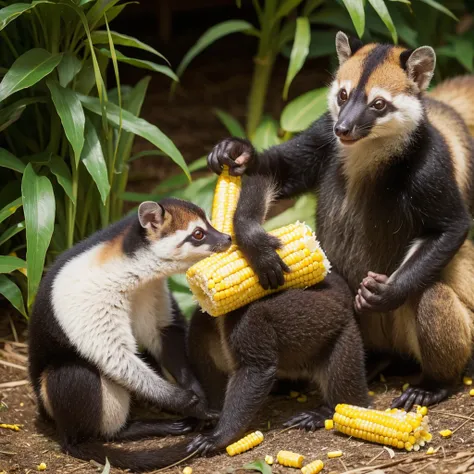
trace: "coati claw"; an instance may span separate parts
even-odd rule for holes
[[[292,427],[298,429],[303,429],[307,431],[314,431],[317,429],[324,427],[325,421],[327,419],[332,419],[334,412],[334,410],[328,407],[322,407],[314,411],[308,411],[302,412],[292,417],[286,422],[284,424],[285,427]]]
[[[237,138],[230,138],[224,140],[217,144],[209,155],[207,160],[209,168],[216,174],[220,174],[224,165],[229,166],[229,172],[231,175],[238,176],[244,174],[254,157],[256,151],[248,140]]]
[[[420,387],[409,387],[402,395],[394,399],[391,405],[391,408],[402,408],[406,411],[409,411],[414,405],[425,406],[429,406],[438,403],[449,396],[449,389],[441,388],[432,390],[424,389]]]
[[[212,453],[218,449],[216,445],[215,439],[210,435],[206,435],[200,434],[190,442],[187,448],[187,452],[190,453],[197,451],[197,456],[205,456]]]

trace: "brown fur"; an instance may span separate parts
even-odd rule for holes
[[[376,45],[374,44],[368,44],[362,48],[353,56],[340,67],[337,74],[337,79],[343,81],[348,80],[352,82],[353,87],[357,84],[361,76],[363,68],[363,63],[367,56],[372,50]]]
[[[130,229],[128,229],[123,232],[111,240],[105,243],[98,253],[97,255],[96,262],[98,265],[102,265],[109,261],[114,259],[123,257],[123,243],[126,232]]]
[[[45,370],[42,375],[40,381],[40,393],[41,401],[45,409],[49,416],[53,417],[53,412],[49,398],[48,393],[47,386],[47,382],[48,372],[49,371]]]

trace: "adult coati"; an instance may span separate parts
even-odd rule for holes
[[[111,447],[104,447],[101,441],[132,439],[169,434],[181,434],[190,430],[190,423],[160,420],[129,421],[130,396],[135,395],[164,409],[201,418],[211,417],[201,387],[190,369],[185,346],[185,323],[176,303],[168,291],[166,277],[183,272],[196,262],[214,252],[223,251],[230,247],[231,237],[213,228],[200,207],[174,198],[159,202],[144,202],[139,207],[138,212],[93,235],[61,255],[42,279],[32,313],[29,331],[29,370],[37,398],[40,414],[55,424],[63,451],[79,458],[104,462],[107,456],[113,466],[138,470],[148,470],[157,467],[157,451],[129,452]],[[143,347],[159,368],[165,368],[180,385],[171,384],[139,357],[138,345]]]
[[[328,97],[329,111],[305,131],[289,141],[258,154],[247,140],[232,138],[219,143],[209,156],[209,165],[217,173],[227,164],[233,174],[264,175],[268,185],[261,185],[261,194],[286,198],[310,191],[318,193],[317,223],[320,242],[333,266],[347,281],[354,295],[364,342],[369,350],[395,352],[413,356],[422,366],[422,381],[393,401],[393,406],[429,405],[441,401],[459,380],[472,353],[474,296],[474,248],[467,239],[473,208],[473,143],[468,127],[474,127],[474,76],[459,77],[441,84],[429,94],[425,93],[435,69],[435,53],[428,45],[412,50],[381,44],[364,45],[340,32],[335,39],[340,64]],[[249,177],[245,180],[235,221],[236,240],[264,286],[277,287],[284,269],[275,249],[277,244],[269,240],[254,211],[255,203],[263,200],[245,191],[255,178]]]

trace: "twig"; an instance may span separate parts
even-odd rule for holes
[[[369,465],[370,464],[381,456],[385,451],[383,448],[380,453],[379,453],[368,462],[365,464]]]
[[[15,346],[23,348],[27,348],[27,344],[25,343],[23,343],[2,338],[1,340],[0,338],[0,343],[8,343]]]
[[[339,458],[339,460],[341,463],[344,469],[344,472],[347,472],[347,468],[345,464],[341,458]]]
[[[281,435],[281,434],[290,430],[293,429],[299,425],[296,424],[294,425],[293,425],[283,429],[276,433],[272,439],[273,440],[277,437]]]
[[[12,388],[29,384],[29,380],[20,380],[18,381],[8,382],[0,384],[0,388]]]
[[[186,457],[180,460],[175,463],[160,469],[154,471],[150,474],[155,474],[171,468],[176,466],[188,460],[194,456],[198,453],[198,450],[195,450],[195,451]]]
[[[27,356],[11,351],[0,349],[0,355],[4,357],[6,359],[13,359],[19,362],[23,363],[27,362]]]
[[[24,366],[5,361],[1,359],[0,360],[0,365],[2,365],[20,370],[27,371],[27,368]]]
[[[14,456],[12,455],[17,455],[17,453],[13,452],[6,451],[0,450],[0,454],[9,455]]]
[[[473,419],[468,416],[454,413],[451,413],[443,411],[438,411],[430,410],[429,414],[430,413],[433,413],[443,415],[441,416],[446,416],[459,418],[467,420],[471,420]]]
[[[465,425],[470,421],[474,421],[474,419],[472,417],[474,414],[474,412],[473,412],[469,415],[469,419],[468,419],[465,421],[459,426],[453,430],[453,434]]]
[[[433,461],[429,463],[422,466],[416,470],[411,473],[412,474],[416,474],[422,470],[423,469],[427,468],[427,467],[438,463],[438,461]]]
[[[419,458],[404,458],[393,461],[386,463],[374,466],[366,466],[348,471],[345,473],[348,474],[362,473],[365,471],[370,471],[378,469],[389,468],[407,461],[412,462],[416,462],[424,459],[426,458],[421,457],[417,457]]]
[[[11,329],[15,342],[17,342],[19,341],[18,336],[16,329],[16,328],[11,317],[11,315],[9,315],[9,321]]]

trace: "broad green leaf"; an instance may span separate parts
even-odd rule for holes
[[[294,9],[303,1],[301,0],[284,0],[281,4],[276,13],[274,20],[284,17],[287,15]]]
[[[262,474],[272,474],[272,470],[271,466],[266,463],[265,460],[256,460],[243,466],[242,469],[246,470],[257,471],[261,473]]]
[[[27,264],[24,260],[14,256],[0,256],[0,273],[10,273],[21,268],[25,268]]]
[[[160,53],[155,49],[133,37],[112,31],[110,33],[114,44],[116,45],[132,47],[146,51],[156,55],[165,60],[169,65],[169,61]],[[91,33],[92,42],[95,44],[99,44],[108,45],[109,43],[107,31],[95,31]],[[110,20],[107,14],[108,21]]]
[[[54,154],[51,158],[48,164],[52,172],[56,177],[59,183],[71,201],[76,205],[76,200],[74,196],[72,182],[71,172],[68,166],[65,161],[60,157]]]
[[[158,150],[144,150],[146,151],[139,152],[132,156],[126,161],[129,162],[129,163],[143,157],[156,156],[166,156],[164,153]]]
[[[23,162],[8,151],[4,148],[0,148],[0,167],[8,168],[21,173],[24,171],[25,166]]]
[[[392,19],[386,5],[384,0],[369,0],[369,2],[380,17],[390,32],[391,33],[393,42],[396,44],[398,43],[398,38],[396,29]]]
[[[458,21],[458,18],[447,8],[440,3],[434,0],[419,0],[424,3],[441,12],[457,21]]]
[[[27,319],[27,316],[24,305],[22,293],[16,284],[5,275],[0,275],[0,292],[12,305],[16,309]]]
[[[47,177],[38,175],[30,162],[26,168],[22,180],[22,195],[26,227],[28,282],[28,308],[32,304],[36,295],[43,271],[46,253],[50,243],[54,228],[55,212],[55,198],[52,185]]]
[[[76,76],[80,71],[82,67],[82,62],[73,54],[69,53],[65,53],[62,59],[57,68],[58,73],[59,77],[59,83],[62,87],[66,87]]]
[[[239,122],[232,116],[226,112],[220,109],[214,109],[214,112],[222,123],[233,137],[246,138],[246,134],[243,128]]]
[[[364,4],[363,0],[342,0],[345,6],[349,13],[357,33],[360,38],[363,36],[365,29],[365,17]]]
[[[176,75],[168,66],[160,65],[150,61],[127,57],[116,49],[116,56],[118,61],[140,68],[149,70],[163,74],[169,77],[175,81],[180,81]],[[109,58],[111,58],[111,51],[102,47],[99,52]]]
[[[57,112],[61,120],[65,134],[73,149],[75,158],[75,166],[78,166],[84,142],[84,131],[85,117],[82,105],[77,93],[70,89],[62,87],[55,81],[47,80],[47,85],[51,93],[53,102]]]
[[[7,128],[10,125],[20,118],[25,109],[28,105],[42,102],[46,102],[47,97],[41,96],[37,96],[39,97],[23,98],[7,106],[0,110],[0,132]]]
[[[469,72],[473,72],[474,45],[472,37],[470,38],[453,37],[452,40],[454,53],[456,58],[462,66],[463,65]]]
[[[76,77],[76,86],[75,91],[87,95],[88,95],[96,84],[95,73],[93,61],[90,56],[84,63],[80,71]],[[103,78],[105,75],[105,71],[109,60],[107,56],[101,55],[97,55],[96,59]]]
[[[271,117],[265,116],[262,121],[257,128],[251,140],[256,149],[260,151],[265,150],[272,146],[280,143],[281,141],[278,135],[278,123],[273,119]]]
[[[177,76],[181,77],[187,67],[194,58],[205,49],[220,38],[233,33],[249,31],[254,28],[251,24],[242,20],[229,20],[215,25],[206,31],[198,40],[194,46],[190,49],[181,62],[176,71]]]
[[[87,117],[86,121],[85,132],[85,142],[81,158],[84,165],[95,182],[101,196],[104,206],[110,191],[110,183],[109,183],[107,167],[99,137],[95,128],[91,121]]]
[[[88,24],[90,25],[90,29],[94,29],[99,19],[103,18],[105,13],[110,9],[115,6],[115,4],[120,0],[100,0],[95,2],[92,8],[88,11],[86,16]]]
[[[108,459],[106,457],[106,462],[103,470],[101,474],[109,474],[110,472],[111,467]]]
[[[304,17],[301,17],[296,19],[296,31],[287,74],[284,87],[283,94],[283,99],[287,101],[289,88],[294,78],[303,66],[309,51],[309,47],[311,39],[310,30],[310,26],[308,18]]]
[[[0,31],[4,29],[9,23],[25,12],[35,7],[40,4],[50,3],[54,3],[53,2],[41,0],[38,0],[32,3],[13,3],[5,7],[0,10]]]
[[[303,8],[303,16],[307,16],[311,14],[316,8],[323,4],[324,0],[307,0]]]
[[[342,30],[348,34],[355,34],[356,32],[354,25],[351,20],[350,16],[345,9],[339,8],[325,8],[320,11],[314,14],[309,17],[310,23],[314,24],[323,25],[326,27],[330,25]],[[333,32],[333,40],[335,43],[335,36]]]
[[[293,223],[297,221],[304,222],[310,226],[315,231],[315,222],[316,196],[309,194],[301,197],[296,201],[295,205],[276,216],[266,221],[263,226],[268,231],[270,231]]]
[[[26,52],[15,61],[2,80],[0,84],[0,102],[4,100],[14,93],[26,88],[30,87],[38,82],[53,71],[57,66],[61,60],[63,54],[52,54],[45,50],[40,48],[34,48]]]
[[[0,223],[15,213],[17,209],[21,207],[22,205],[22,198],[18,198],[13,201],[9,203],[4,207],[0,210]]]
[[[169,156],[177,164],[178,164],[190,179],[189,170],[181,154],[172,141],[156,127],[143,119],[137,117],[124,109],[122,112],[122,125],[124,130],[131,132],[144,138],[152,143]],[[97,98],[80,95],[80,100],[85,108],[96,114],[101,115],[101,108],[99,100]],[[119,107],[112,103],[108,103],[106,112],[108,120],[115,126],[119,126],[119,122],[120,112]]]
[[[306,59],[312,59],[326,56],[335,55],[336,51],[335,42],[335,37],[334,32],[330,31],[321,31],[317,30],[311,32],[311,37],[308,55]],[[283,55],[289,58],[291,54],[292,49],[290,45],[285,45],[282,50]]]
[[[285,131],[292,132],[299,132],[306,129],[326,111],[327,107],[327,88],[319,88],[304,94],[295,99],[286,106],[282,112],[280,125]]]
[[[15,235],[25,229],[25,222],[21,222],[16,224],[9,228],[0,235],[0,245],[4,244],[6,242]]]

